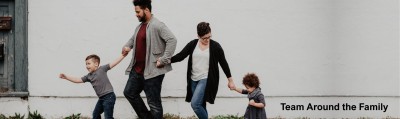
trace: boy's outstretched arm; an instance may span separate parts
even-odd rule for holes
[[[66,75],[63,73],[62,72],[59,76],[59,78],[68,80],[74,83],[83,83],[82,79],[80,78],[75,77]]]
[[[126,52],[124,53],[120,56],[114,61],[109,64],[110,65],[110,69],[111,69],[121,62],[127,55],[129,52]]]

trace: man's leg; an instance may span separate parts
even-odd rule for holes
[[[144,89],[147,99],[148,104],[150,108],[151,114],[153,115],[154,119],[162,119],[163,117],[163,109],[161,101],[161,89],[164,76],[164,74],[163,74],[156,77],[149,79],[145,80],[144,83],[145,84]]]
[[[131,105],[133,107],[139,118],[143,119],[147,119],[147,115],[149,115],[149,112],[143,100],[140,96],[141,91],[142,93],[144,82],[144,78],[142,75],[138,75],[134,70],[132,71],[131,71],[130,75],[124,90],[124,95],[127,99]]]

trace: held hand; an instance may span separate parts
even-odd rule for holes
[[[235,90],[236,88],[235,84],[233,82],[229,82],[228,84],[228,88],[231,90]]]
[[[123,51],[122,53],[122,57],[123,55],[124,57],[128,55],[129,51],[127,52]]]
[[[236,88],[236,87],[234,83],[232,78],[230,78],[232,77],[228,78],[229,83],[228,81],[228,88],[230,88],[230,90],[235,90]]]
[[[249,101],[249,105],[252,105],[252,107],[255,103],[255,101],[253,99]]]
[[[161,68],[165,66],[161,64],[160,59],[161,58],[158,58],[156,63],[156,67],[159,68]]]
[[[124,47],[122,50],[122,55],[125,56],[129,53],[131,49],[128,47]]]
[[[59,78],[63,79],[67,79],[66,78],[65,74],[61,73],[59,76]]]

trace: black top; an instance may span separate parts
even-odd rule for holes
[[[231,77],[229,66],[225,58],[224,52],[222,48],[219,43],[211,39],[209,46],[210,50],[209,70],[208,74],[207,81],[204,98],[204,105],[206,101],[210,103],[210,104],[214,104],[214,101],[216,97],[217,91],[218,93],[219,77],[219,70],[218,63],[220,64],[227,78]],[[190,42],[177,54],[171,58],[171,63],[179,62],[183,60],[188,56],[189,56],[189,58],[187,70],[187,87],[186,102],[190,102],[193,95],[191,89],[191,81],[192,59],[192,55],[195,48],[198,42],[198,39],[195,39]]]

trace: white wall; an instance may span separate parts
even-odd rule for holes
[[[395,0],[391,0],[383,2],[379,0],[370,0],[366,2],[359,0],[343,0],[336,2],[341,5],[336,8],[335,21],[337,21],[335,25],[335,43],[338,44],[335,48],[335,59],[332,60],[336,63],[334,67],[335,71],[335,84],[338,88],[333,94],[344,95],[393,96],[400,96],[399,67],[399,1]]]
[[[330,69],[332,66],[326,64],[332,54],[331,9],[325,6],[330,6],[330,2],[317,0],[311,1],[255,1],[254,5],[245,6],[246,1],[232,1],[229,5],[224,1],[161,1],[153,3],[155,16],[164,21],[178,38],[177,52],[181,50],[185,44],[196,37],[196,26],[199,21],[210,21],[213,32],[213,38],[222,44],[231,68],[233,76],[240,87],[242,76],[248,72],[255,72],[262,78],[262,86],[267,95],[297,95],[326,94],[324,89],[326,82],[332,80]],[[91,53],[95,53],[101,56],[103,64],[114,60],[119,54],[122,46],[131,36],[135,26],[139,24],[135,15],[130,1],[121,1],[117,2],[105,1],[60,1],[30,1],[29,32],[29,62],[46,62],[46,64],[40,63],[30,63],[29,77],[35,80],[30,80],[30,89],[31,95],[61,95],[65,96],[88,95],[95,95],[90,86],[75,85],[61,81],[57,78],[58,73],[63,72],[80,76],[87,73],[84,67],[84,58]],[[182,63],[174,64],[174,71],[167,74],[163,92],[164,96],[185,96],[185,85],[186,60]],[[127,76],[122,75],[131,57],[130,56],[109,73],[117,93],[121,95]],[[227,90],[226,80],[222,74],[220,95],[230,96],[236,94]],[[40,86],[44,82],[54,85],[46,87]],[[316,86],[310,86],[311,82],[322,85]],[[287,85],[291,83],[296,84],[301,83],[305,85]],[[71,91],[75,89],[81,90],[79,92]],[[284,85],[292,88],[287,90]],[[272,89],[279,89],[275,91],[267,91]],[[57,88],[61,90],[47,90]],[[35,54],[44,54],[39,57]],[[47,72],[45,76],[42,72]]]
[[[165,1],[153,1],[153,14],[166,24],[178,39],[177,53],[181,50],[185,44],[196,37],[196,24],[202,21],[207,21],[211,23],[213,39],[221,43],[224,50],[237,86],[241,86],[241,78],[248,72],[256,72],[261,79],[262,92],[267,96],[267,112],[270,117],[280,116],[293,118],[302,116],[321,117],[357,117],[366,115],[371,117],[400,116],[399,83],[399,2],[395,0],[264,0],[247,1],[241,0],[171,0]],[[133,6],[130,0],[30,0],[29,5],[28,37],[29,65],[29,74],[30,110],[39,109],[49,117],[71,114],[67,110],[72,110],[77,106],[84,105],[83,109],[74,113],[90,114],[96,100],[94,91],[89,83],[78,85],[59,79],[58,74],[62,72],[80,77],[87,73],[84,60],[87,55],[94,53],[99,55],[103,64],[110,62],[118,57],[122,46],[131,36],[135,28],[139,23],[133,10]],[[186,60],[173,66],[174,70],[166,75],[163,85],[162,97],[176,97],[177,99],[163,98],[166,112],[186,115],[193,115],[188,103],[183,102],[185,91]],[[385,113],[360,111],[356,113],[348,112],[312,112],[308,113],[292,111],[281,111],[280,102],[299,104],[306,102],[332,104],[344,101],[356,103],[367,101],[372,103],[383,102],[390,104],[389,111]],[[236,98],[218,98],[215,104],[208,107],[212,115],[225,114],[243,114],[247,99],[243,96],[228,90],[226,77],[222,73],[218,97],[238,97]],[[108,73],[116,94],[120,97],[117,101],[116,110],[117,117],[122,118],[133,113],[133,109],[126,107],[129,103],[123,98],[123,90],[128,77],[123,73],[132,56],[128,56],[123,62]],[[49,109],[48,100],[52,100],[52,105],[58,105],[60,112]],[[238,105],[228,109],[221,109],[227,105]],[[378,96],[378,97],[354,97],[350,96]],[[379,96],[392,96],[393,98],[380,98]],[[179,112],[174,111],[174,107],[181,108]],[[54,100],[45,96],[55,96]],[[324,98],[313,96],[329,96]],[[351,97],[334,97],[336,96],[349,96]]]

